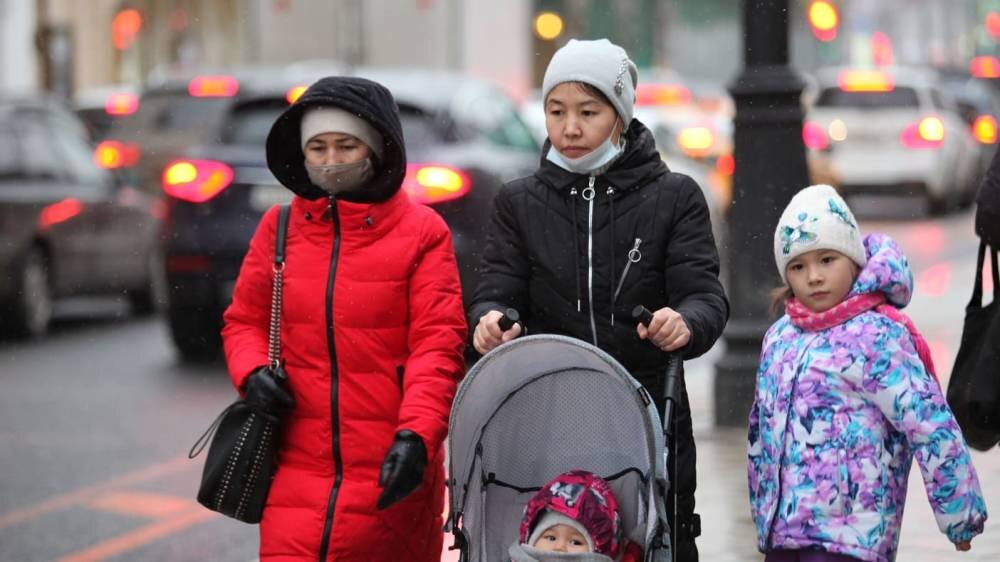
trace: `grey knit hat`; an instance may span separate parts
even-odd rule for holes
[[[592,40],[571,40],[554,54],[545,72],[542,89],[542,99],[545,100],[553,88],[564,82],[582,82],[595,87],[606,96],[622,119],[626,128],[632,120],[635,98],[635,90],[638,78],[636,66],[629,58],[625,50],[606,39]]]

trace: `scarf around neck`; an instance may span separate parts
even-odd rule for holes
[[[824,330],[838,325],[868,310],[873,310],[906,327],[912,339],[918,354],[926,369],[934,379],[938,380],[928,344],[909,316],[893,306],[888,304],[885,295],[881,293],[866,293],[852,296],[823,312],[818,313],[809,309],[795,298],[789,299],[784,306],[793,324],[803,330],[812,331]]]

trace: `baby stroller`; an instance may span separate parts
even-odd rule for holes
[[[538,335],[521,337],[491,351],[469,370],[454,399],[449,428],[449,515],[445,530],[452,532],[463,562],[499,562],[509,560],[507,548],[518,539],[518,528],[527,500],[551,478],[570,469],[584,469],[609,481],[619,501],[625,537],[641,547],[647,562],[670,562],[672,555],[665,505],[668,484],[665,467],[664,438],[657,411],[647,391],[610,355],[583,341],[556,335]]]

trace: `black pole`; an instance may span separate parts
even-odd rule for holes
[[[781,212],[794,193],[809,184],[805,150],[801,135],[803,116],[800,97],[805,83],[789,65],[789,0],[743,0],[744,68],[729,88],[735,102],[734,135],[734,155],[736,166],[733,185],[733,204],[728,218],[727,257],[728,285],[732,314],[724,334],[726,352],[716,365],[714,388],[716,425],[741,427],[746,425],[753,394],[762,338],[772,320],[769,314],[769,292],[780,284],[773,258],[773,232]]]

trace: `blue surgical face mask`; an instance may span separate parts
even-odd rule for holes
[[[599,147],[584,155],[577,158],[571,158],[564,155],[557,150],[555,146],[551,146],[547,154],[546,159],[567,171],[579,174],[589,174],[606,166],[620,156],[624,149],[623,135],[618,144],[613,144],[610,135]]]

